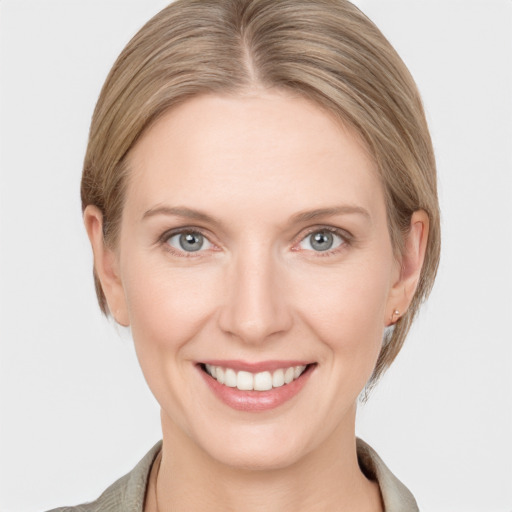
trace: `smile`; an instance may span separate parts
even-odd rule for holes
[[[253,373],[246,371],[236,371],[231,368],[227,368],[206,364],[205,367],[207,373],[221,384],[233,388],[244,391],[266,391],[289,384],[300,377],[306,368],[306,365],[294,366],[278,369],[272,372],[268,371]]]
[[[270,362],[254,364],[243,363],[234,361],[211,361],[197,365],[204,380],[215,396],[231,408],[242,411],[257,412],[273,409],[283,404],[297,395],[303,388],[316,367],[316,363],[306,363],[297,361],[281,362]]]

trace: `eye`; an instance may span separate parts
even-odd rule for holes
[[[343,245],[346,241],[343,236],[333,231],[327,229],[315,230],[309,234],[301,241],[299,245],[301,249],[310,250],[317,252],[323,252],[333,250]]]
[[[166,243],[171,247],[179,251],[190,253],[211,249],[213,246],[209,240],[199,232],[193,231],[187,231],[185,232],[177,233],[167,238]]]

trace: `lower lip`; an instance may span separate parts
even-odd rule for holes
[[[270,410],[276,408],[290,400],[302,390],[314,368],[314,365],[309,365],[299,378],[288,384],[266,391],[242,391],[235,387],[229,387],[221,384],[198,366],[198,369],[209,387],[219,399],[231,408],[242,411],[255,412]]]

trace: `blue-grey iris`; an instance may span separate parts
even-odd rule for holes
[[[182,249],[188,252],[193,252],[197,251],[201,249],[204,243],[204,237],[199,233],[186,233],[180,235],[179,239],[179,243]]]
[[[315,233],[311,235],[311,246],[314,250],[321,251],[325,251],[330,249],[333,245],[334,239],[333,234],[327,231],[321,231]]]

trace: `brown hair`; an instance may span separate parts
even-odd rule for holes
[[[412,213],[422,208],[429,216],[430,226],[426,255],[418,287],[409,309],[386,334],[373,377],[373,383],[396,357],[421,303],[431,291],[438,265],[440,250],[440,224],[436,185],[435,161],[430,137],[419,93],[407,68],[385,37],[366,16],[347,0],[177,0],[152,18],[133,38],[119,56],[105,82],[93,115],[81,186],[82,206],[95,205],[102,211],[105,244],[115,246],[122,211],[128,172],[126,157],[144,131],[167,110],[193,96],[210,92],[238,94],[255,85],[288,90],[304,95],[355,129],[365,141],[377,164],[385,193],[390,234],[396,255],[400,256]],[[95,275],[96,290],[102,311],[108,315],[108,307],[99,281]]]

